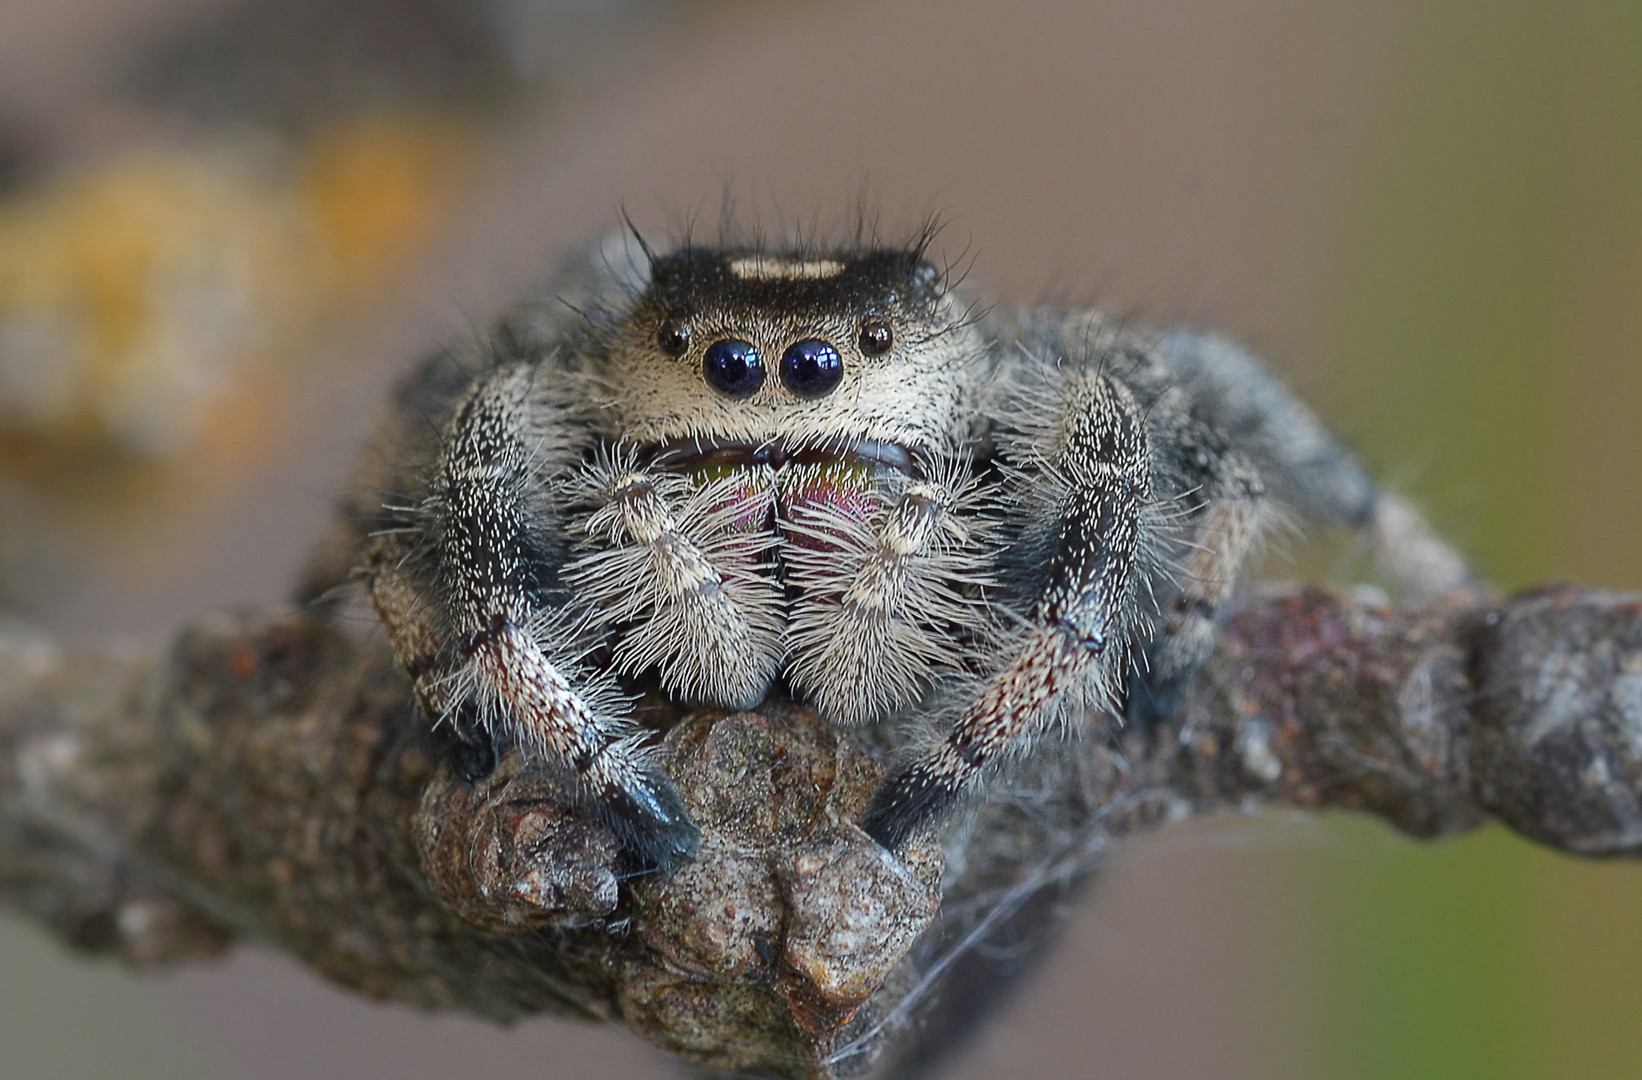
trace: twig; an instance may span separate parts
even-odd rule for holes
[[[553,777],[511,752],[483,782],[466,784],[413,711],[406,686],[380,645],[317,614],[251,615],[199,623],[167,649],[122,647],[75,654],[17,625],[0,624],[0,902],[31,914],[76,945],[148,966],[209,954],[244,936],[293,952],[323,975],[371,995],[509,1020],[545,1010],[618,1021],[705,1068],[822,1077],[911,1070],[934,1059],[1019,960],[977,949],[999,929],[1032,925],[1053,892],[1082,876],[1114,839],[1134,830],[1228,807],[1267,803],[1367,811],[1418,837],[1448,835],[1496,818],[1532,839],[1581,855],[1630,855],[1642,850],[1642,599],[1563,587],[1505,600],[1459,591],[1420,608],[1392,609],[1309,588],[1261,595],[1234,612],[1175,720],[1150,729],[1091,733],[1026,757],[997,797],[941,838],[918,841],[895,859],[853,826],[884,769],[885,749],[775,701],[756,713],[666,717],[665,759],[705,836],[698,860],[663,878],[629,863],[606,830],[566,804]]]

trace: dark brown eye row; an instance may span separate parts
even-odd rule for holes
[[[830,394],[842,381],[844,370],[843,358],[832,344],[820,338],[808,338],[790,345],[781,357],[779,372],[783,385],[795,395],[809,400]],[[748,398],[764,384],[766,374],[763,356],[755,345],[740,339],[728,338],[713,343],[705,351],[702,364],[705,381],[715,390],[731,398]],[[872,318],[861,323],[856,344],[868,356],[883,356],[893,345],[893,331],[884,319]],[[657,334],[658,347],[666,354],[677,357],[688,351],[692,335],[688,324],[671,318],[661,324]]]

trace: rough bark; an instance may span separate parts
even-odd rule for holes
[[[1534,840],[1586,856],[1632,855],[1642,849],[1642,598],[1561,587],[1505,600],[1467,591],[1403,610],[1309,589],[1264,594],[1233,613],[1175,720],[1153,728],[1056,739],[1022,758],[995,798],[948,831],[892,858],[853,826],[885,768],[885,746],[826,726],[799,707],[772,702],[756,713],[660,716],[667,764],[705,835],[698,859],[668,877],[644,873],[618,851],[610,833],[565,802],[553,777],[511,752],[488,778],[470,785],[413,712],[407,687],[378,642],[315,613],[254,614],[200,622],[171,644],[70,652],[20,626],[0,624],[0,902],[30,914],[76,945],[149,966],[209,954],[244,936],[293,952],[321,974],[370,995],[508,1020],[546,1010],[620,1022],[707,1070],[755,1069],[793,1077],[908,1072],[935,1059],[1011,972],[971,946],[1004,927],[1038,922],[1036,903],[1085,874],[1113,841],[1136,829],[1258,803],[1367,811],[1421,838],[1452,834],[1495,818]]]

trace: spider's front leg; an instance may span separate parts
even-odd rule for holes
[[[555,514],[545,494],[579,450],[568,406],[537,388],[537,372],[527,364],[501,368],[481,381],[457,408],[441,434],[432,493],[421,510],[426,522],[419,534],[383,536],[365,565],[373,597],[400,664],[411,675],[424,705],[437,720],[453,719],[470,710],[491,733],[513,735],[564,771],[592,811],[609,825],[627,849],[665,868],[693,854],[698,834],[676,792],[599,680],[580,667],[576,624],[549,604]]]
[[[944,816],[982,779],[990,765],[1022,739],[1052,718],[1069,693],[1110,706],[1117,699],[1133,629],[1153,494],[1151,457],[1143,413],[1128,389],[1091,367],[1071,371],[1061,398],[1061,420],[1037,455],[1037,473],[1023,478],[1047,502],[1056,527],[1047,580],[1020,644],[939,745],[903,764],[877,794],[862,827],[888,849],[896,849],[913,833]]]

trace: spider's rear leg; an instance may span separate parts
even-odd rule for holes
[[[795,690],[832,722],[849,725],[873,721],[914,700],[935,676],[960,669],[971,651],[959,644],[964,633],[979,641],[988,623],[984,590],[992,583],[984,523],[973,514],[978,489],[961,460],[938,465],[928,478],[907,481],[884,506],[871,478],[853,475],[847,466],[827,466],[795,475],[784,491],[787,578],[798,594],[792,605],[788,675]]]
[[[530,367],[503,368],[479,384],[457,409],[442,434],[436,481],[424,512],[431,519],[424,547],[399,534],[381,537],[383,547],[373,560],[372,593],[401,665],[412,675],[425,708],[442,721],[473,705],[483,726],[537,750],[571,779],[577,794],[613,830],[624,847],[665,869],[694,853],[698,834],[676,792],[611,696],[580,666],[577,627],[548,604],[543,580],[553,560],[546,534],[552,512],[544,493],[575,447],[559,405],[537,392]],[[424,565],[433,587],[416,590],[399,580]]]
[[[1171,593],[1163,598],[1162,624],[1149,651],[1147,668],[1132,681],[1129,709],[1131,719],[1141,722],[1173,713],[1184,686],[1212,650],[1216,618],[1238,584],[1243,567],[1272,514],[1262,474],[1217,431],[1189,417],[1182,417],[1176,427],[1172,468],[1187,489],[1186,533]]]
[[[1063,418],[1044,455],[1042,476],[1028,479],[1051,490],[1056,529],[1047,582],[1020,645],[938,745],[904,763],[876,794],[862,827],[885,847],[896,849],[913,833],[944,816],[980,781],[994,761],[1053,717],[1069,693],[1110,707],[1117,699],[1133,629],[1152,499],[1151,458],[1143,414],[1128,390],[1095,370],[1072,373],[1062,400]]]
[[[1319,417],[1245,347],[1221,336],[1181,328],[1166,335],[1158,352],[1160,359],[1190,393],[1208,423],[1219,431],[1236,432],[1238,448],[1258,469],[1278,501],[1303,519],[1364,529],[1381,572],[1411,597],[1430,596],[1479,582],[1463,554],[1440,537],[1412,503],[1380,487]]]

